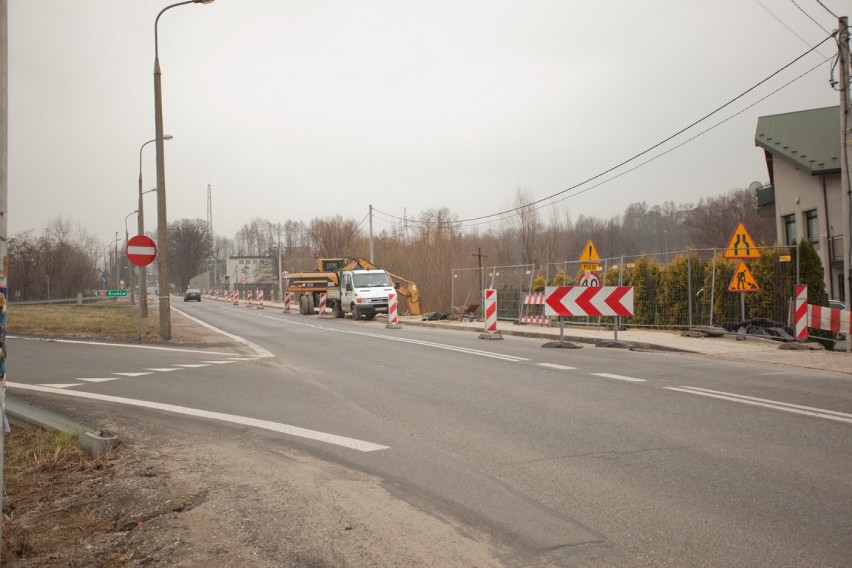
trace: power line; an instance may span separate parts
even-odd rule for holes
[[[768,8],[759,0],[752,0],[757,4],[765,11],[797,38],[807,45],[811,45],[808,41],[800,35],[791,27],[786,23],[778,16]],[[831,33],[827,30],[823,30],[827,33]]]
[[[831,15],[836,19],[840,18],[835,14],[819,0],[815,1],[821,6]]]
[[[625,160],[585,180],[563,190],[522,206],[487,215],[459,220],[459,223],[469,223],[509,215],[550,200],[558,196],[563,195],[606,175],[656,149],[724,109],[776,76],[815,50],[827,41],[835,36],[836,31],[785,65],[751,87],[692,123],[653,145]]]
[[[832,33],[824,27],[818,22],[807,12],[795,1],[797,0],[791,0],[794,5],[807,17],[815,24],[826,33]]]

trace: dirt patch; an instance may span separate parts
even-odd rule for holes
[[[122,413],[104,413],[88,418],[85,406],[46,395],[33,395],[31,402],[66,413],[118,435],[121,445],[97,460],[75,451],[66,459],[37,459],[35,464],[4,476],[3,565],[31,567],[216,566],[230,567],[498,566],[490,536],[420,510],[390,494],[377,478],[312,457],[282,444],[272,444],[263,434],[247,429],[225,439],[211,435],[202,428],[170,428]],[[173,343],[209,346],[227,344],[235,350],[243,346],[176,313],[172,320]],[[32,451],[34,432],[15,428],[5,439],[5,452]]]

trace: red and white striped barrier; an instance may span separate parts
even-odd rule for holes
[[[217,288],[214,293],[214,299],[218,300],[219,298],[219,294],[220,292],[218,288]]]
[[[319,317],[324,318],[334,318],[333,314],[327,312],[327,293],[320,293],[319,313]]]
[[[493,333],[497,332],[497,291],[494,289],[486,289],[484,292],[485,326],[485,333]]]
[[[551,321],[550,316],[537,315],[519,316],[519,324],[528,324],[549,325]],[[537,293],[528,294],[524,296],[523,305],[544,305],[545,301],[545,296],[544,292],[535,292]]]
[[[258,304],[257,309],[264,309],[264,304],[263,306],[264,298],[264,291],[259,289],[258,294]]]
[[[794,333],[797,340],[806,340],[808,328],[852,335],[852,319],[849,311],[826,307],[807,303],[807,286],[797,284],[795,291]]]
[[[252,307],[253,293],[251,290],[248,290],[246,294],[247,302],[246,308],[247,307]]]
[[[545,287],[545,305],[544,314],[550,316],[628,316],[633,315],[633,287],[625,286],[616,286],[594,287],[575,286],[571,287]]]
[[[235,289],[232,294],[232,301],[234,305],[238,305],[239,303],[239,291]]]
[[[521,316],[518,323],[523,324],[550,325],[552,319],[548,316]]]
[[[798,341],[807,339],[807,317],[808,313],[807,292],[807,286],[798,284],[795,288],[796,297],[795,298],[795,323],[794,327],[795,331],[795,337]]]
[[[850,322],[850,311],[814,305],[808,305],[809,318],[808,319],[808,326],[812,328],[839,333],[843,333],[848,335],[852,334],[852,322]]]
[[[388,296],[388,322],[386,325],[387,328],[396,329],[402,327],[399,325],[398,308],[398,298],[396,292],[390,292]]]
[[[291,300],[291,293],[287,292],[286,291],[284,298],[284,307],[283,312],[286,313],[290,314]]]

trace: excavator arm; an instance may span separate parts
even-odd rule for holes
[[[393,274],[392,273],[388,273],[392,280],[393,280],[395,289],[402,295],[406,296],[411,314],[412,315],[421,315],[421,311],[419,291],[416,284],[411,281]]]

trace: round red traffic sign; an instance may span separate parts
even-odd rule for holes
[[[140,266],[148,266],[156,257],[157,252],[156,245],[152,239],[145,235],[137,235],[129,239],[126,248],[126,252],[128,260],[135,265]]]
[[[246,284],[247,282],[247,278],[241,278],[240,281],[241,284]]]

